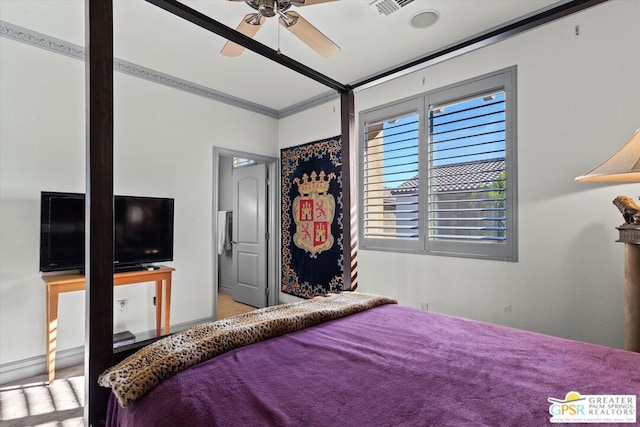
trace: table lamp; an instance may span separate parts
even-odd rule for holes
[[[616,241],[625,243],[625,305],[624,328],[624,348],[631,351],[640,352],[640,207],[629,196],[618,196],[612,201],[623,215],[625,223],[618,227],[620,238]],[[582,176],[577,177],[575,181],[592,182],[640,182],[640,129],[638,129],[628,142],[608,159]]]

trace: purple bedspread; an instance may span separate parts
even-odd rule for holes
[[[132,426],[401,426],[549,426],[549,397],[562,398],[571,390],[583,394],[640,394],[640,354],[594,345],[393,305],[385,305],[370,310],[232,351],[190,368],[168,379],[130,406],[121,409],[112,395],[109,403],[107,425]]]

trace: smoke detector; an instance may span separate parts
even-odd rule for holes
[[[390,15],[390,14],[395,12],[399,10],[403,7],[414,1],[415,0],[374,0],[369,4],[375,6],[380,14]]]
[[[431,26],[436,23],[439,18],[438,12],[434,10],[424,10],[416,13],[410,17],[409,22],[410,26],[417,29],[423,29]]]

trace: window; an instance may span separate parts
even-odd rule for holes
[[[360,177],[361,181],[360,204],[360,244],[363,249],[393,250],[516,261],[515,201],[516,192],[515,165],[515,67],[424,94],[414,98],[361,113],[362,143]]]
[[[256,165],[257,163],[255,160],[238,157],[233,157],[233,161],[232,165],[233,169],[239,168],[243,167]]]

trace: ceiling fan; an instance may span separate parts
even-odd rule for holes
[[[233,1],[243,1],[258,12],[246,14],[236,29],[240,33],[253,38],[267,18],[278,15],[280,24],[323,57],[330,57],[339,52],[340,48],[332,41],[315,27],[297,13],[289,10],[292,5],[299,7],[329,2],[334,0],[229,0]],[[239,56],[245,48],[229,40],[220,51],[223,56]]]

